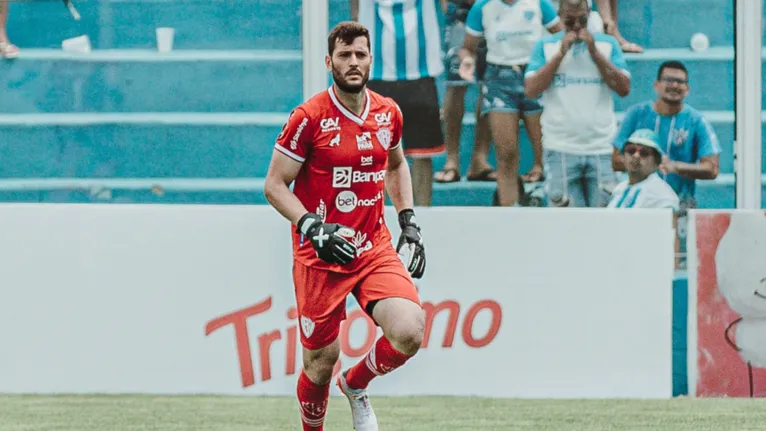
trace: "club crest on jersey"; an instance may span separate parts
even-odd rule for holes
[[[532,21],[535,17],[535,11],[531,10],[527,10],[525,11],[524,12],[524,17],[527,22],[532,22]]]
[[[388,150],[391,144],[391,131],[387,128],[381,128],[376,132],[376,136],[379,142],[384,149]]]
[[[383,113],[375,114],[374,118],[378,126],[390,125],[391,123],[391,112],[386,112],[388,113]]]
[[[362,135],[357,135],[356,138],[357,146],[359,151],[371,150],[373,149],[373,145],[370,132],[363,132]]]
[[[326,118],[321,120],[320,123],[321,132],[324,133],[334,131],[340,131],[339,122],[339,116],[334,118]]]

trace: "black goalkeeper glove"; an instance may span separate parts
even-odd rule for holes
[[[329,224],[323,223],[321,218],[317,215],[312,213],[308,213],[299,220],[297,227],[297,232],[302,234],[309,240],[317,255],[321,259],[326,262],[335,264],[346,265],[350,263],[355,259],[357,248],[346,238],[352,238],[354,234],[354,230],[345,226],[335,223]]]
[[[425,249],[422,237],[420,233],[420,228],[416,223],[414,211],[411,209],[405,209],[400,212],[398,216],[399,224],[402,230],[400,236],[397,247],[397,252],[401,257],[406,268],[413,278],[421,278],[424,274],[426,263]]]

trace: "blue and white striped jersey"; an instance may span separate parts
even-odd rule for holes
[[[373,61],[370,79],[375,80],[393,81],[410,80],[439,76],[444,70],[441,39],[441,27],[442,11],[438,0],[359,0],[359,9],[358,22],[370,30]]]

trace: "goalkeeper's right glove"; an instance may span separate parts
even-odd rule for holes
[[[357,249],[348,239],[352,238],[355,234],[354,230],[345,226],[335,223],[323,223],[321,218],[317,214],[307,213],[299,220],[297,227],[297,232],[304,235],[310,242],[316,253],[319,258],[326,262],[334,264],[346,265],[350,263],[355,259]]]

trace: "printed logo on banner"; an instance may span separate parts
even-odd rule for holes
[[[262,328],[262,332],[251,335],[247,324],[248,318],[267,313],[281,315],[285,314],[272,309],[272,296],[253,305],[210,320],[205,326],[205,335],[209,336],[217,330],[232,325],[235,333],[235,345],[233,353],[239,359],[241,382],[243,389],[256,384],[255,373],[257,365],[262,383],[271,380],[273,371],[288,376],[295,375],[299,369],[297,365],[299,346],[295,328],[300,325],[304,333],[313,331],[314,323],[308,324],[309,319],[299,318],[295,307],[290,307],[286,314],[290,324],[284,335],[281,328]],[[449,298],[439,302],[423,301],[423,308],[426,313],[425,330],[421,349],[452,348],[458,338],[467,346],[474,349],[480,349],[490,345],[498,335],[502,324],[503,312],[501,305],[495,300],[486,299],[467,304]],[[347,319],[341,323],[340,344],[342,353],[353,361],[357,361],[366,355],[378,339],[377,327],[364,311],[357,307],[347,310]],[[286,368],[280,371],[272,370],[271,359],[281,352],[286,356]],[[255,356],[260,359],[257,364],[253,363],[253,355],[257,347],[260,351]],[[362,325],[367,331],[351,330],[354,325]],[[342,368],[340,360],[332,373],[336,375]],[[446,318],[446,326],[434,325],[435,319],[442,323]],[[439,346],[430,345],[433,340],[439,341]],[[437,333],[432,334],[433,328],[439,328]],[[477,324],[477,320],[485,321]]]
[[[765,397],[766,391],[766,215],[757,211],[737,211],[733,212],[695,213],[695,229],[697,258],[690,262],[690,268],[697,276],[697,293],[696,390],[689,388],[701,397]]]

